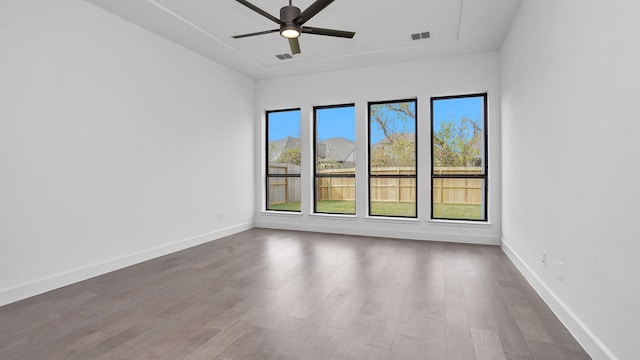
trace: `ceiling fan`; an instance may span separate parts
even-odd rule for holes
[[[231,36],[235,39],[278,32],[289,41],[291,51],[293,55],[301,53],[298,38],[302,33],[347,38],[353,38],[355,32],[321,28],[306,26],[302,26],[310,19],[317,14],[335,0],[317,0],[302,12],[299,8],[292,5],[292,0],[289,0],[289,5],[285,6],[280,9],[280,17],[279,19],[245,0],[236,0],[241,4],[280,25],[279,29],[275,29],[233,36]]]

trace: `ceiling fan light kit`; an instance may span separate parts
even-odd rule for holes
[[[300,35],[300,30],[294,27],[292,27],[282,26],[280,32],[281,36],[290,39],[298,38]]]
[[[280,17],[279,19],[245,0],[235,0],[238,2],[261,15],[280,25],[279,29],[269,30],[233,36],[232,37],[236,39],[253,36],[279,32],[281,36],[288,39],[292,54],[297,54],[301,53],[298,39],[302,33],[345,38],[353,38],[356,32],[302,26],[310,19],[317,14],[335,0],[318,0],[303,11],[292,5],[292,1],[289,0],[289,5],[285,6],[280,9]]]
[[[301,10],[297,7],[290,5],[281,8],[280,13],[280,18],[281,22],[280,31],[281,36],[290,39],[299,37],[301,33],[301,25],[296,24],[295,20],[301,16]]]

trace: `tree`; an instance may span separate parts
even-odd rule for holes
[[[371,120],[383,134],[384,138],[374,146],[371,156],[372,167],[415,167],[415,102],[402,102],[400,103],[392,103],[376,104],[371,107]]]
[[[301,157],[300,150],[297,146],[293,148],[288,148],[283,150],[280,155],[276,161],[276,162],[281,163],[299,165],[301,164]]]
[[[320,169],[337,169],[341,168],[342,164],[340,161],[333,159],[324,159],[320,161],[318,161],[317,166]]]
[[[392,103],[376,104],[371,107],[371,118],[379,127],[383,133],[385,138],[393,142],[392,137],[393,133],[395,132],[396,122],[408,122],[408,120],[415,120],[415,109],[412,102],[404,102],[400,103]]]
[[[384,139],[374,146],[372,154],[372,166],[377,167],[415,167],[415,142],[413,139],[411,134],[403,133],[391,133],[389,137]]]
[[[434,154],[434,165],[444,167],[460,167],[481,166],[480,151],[478,145],[482,131],[479,125],[471,119],[463,118],[459,121],[452,120],[441,123],[439,130],[433,134]]]

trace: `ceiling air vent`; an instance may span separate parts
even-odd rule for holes
[[[283,54],[276,55],[277,58],[281,60],[292,59],[293,57],[293,56],[287,53]]]
[[[416,33],[412,34],[411,35],[412,40],[429,39],[430,37],[430,32],[424,32],[420,33]]]

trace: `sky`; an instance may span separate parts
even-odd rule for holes
[[[318,131],[317,135],[321,141],[331,138],[340,137],[355,141],[355,106],[346,106],[348,107],[322,108],[317,109],[317,117]],[[292,111],[274,112],[269,113],[269,141],[277,140],[285,138],[289,136],[300,138],[300,110],[290,110]]]
[[[370,112],[379,111],[381,116],[388,120],[386,128],[388,132],[399,133],[416,133],[416,119],[402,113],[396,113],[398,112],[391,113],[385,116],[385,107],[373,105]],[[375,121],[371,121],[371,144],[375,144],[384,139],[385,135],[382,129]],[[408,102],[409,106],[409,110],[416,114],[416,101]]]
[[[355,106],[348,106],[350,107],[328,108],[318,109],[316,112],[316,116],[317,136],[320,141],[336,137],[342,137],[355,142]]]
[[[300,110],[292,110],[288,111],[268,112],[268,120],[269,124],[268,129],[268,137],[269,141],[279,140],[288,137],[300,138]]]
[[[318,136],[321,141],[335,137],[341,137],[355,141],[355,106],[324,108],[317,109]],[[451,120],[458,120],[464,117],[470,118],[483,126],[483,96],[469,97],[434,100],[433,108],[434,114],[434,129],[438,132],[441,122]],[[279,140],[290,136],[300,138],[300,124],[301,114],[300,110],[269,112],[269,141]],[[401,131],[413,128],[412,124],[408,124],[403,121],[397,121],[398,125],[394,130]],[[381,131],[372,131],[372,142],[376,143],[382,139]]]
[[[453,98],[436,100],[433,104],[434,130],[438,131],[442,122],[450,120],[459,120],[464,117],[468,118],[474,121],[483,128],[484,123],[483,118],[483,106],[484,100],[482,96],[474,97]]]

